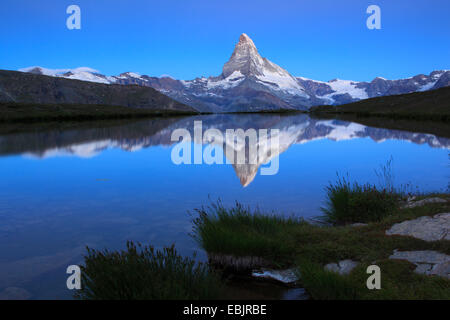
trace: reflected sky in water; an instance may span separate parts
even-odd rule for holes
[[[65,287],[65,268],[70,264],[79,264],[86,245],[98,248],[122,248],[128,239],[160,246],[175,244],[182,253],[188,255],[199,249],[188,235],[192,228],[188,212],[220,197],[228,206],[237,200],[247,205],[282,214],[309,217],[318,215],[324,199],[324,187],[336,177],[336,173],[349,173],[351,179],[363,182],[378,182],[374,171],[392,157],[396,185],[408,185],[412,191],[418,186],[421,191],[444,191],[448,188],[450,140],[425,134],[366,127],[359,124],[332,120],[316,120],[303,115],[290,116],[268,115],[214,115],[183,118],[167,118],[108,125],[101,128],[89,128],[0,135],[0,299],[8,287],[18,287],[27,290],[22,295],[34,298],[70,298],[71,293]],[[174,165],[171,160],[172,147],[171,134],[176,128],[186,128],[192,133],[194,120],[202,120],[204,129],[215,128],[223,132],[227,129],[279,129],[282,142],[278,174],[271,176],[259,175],[260,164],[244,166],[220,165]],[[199,258],[204,259],[205,255],[200,251]]]

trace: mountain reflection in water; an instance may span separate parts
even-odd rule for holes
[[[450,139],[443,138],[428,134],[369,127],[357,123],[335,120],[323,120],[313,119],[304,114],[294,115],[266,115],[262,114],[248,115],[228,114],[224,115],[210,115],[179,118],[162,118],[147,120],[100,128],[77,129],[62,131],[58,130],[28,133],[11,134],[0,137],[0,156],[16,154],[23,154],[40,159],[62,156],[72,156],[84,158],[93,158],[108,149],[118,148],[125,151],[132,152],[156,146],[173,146],[176,142],[171,141],[171,133],[177,129],[187,129],[194,138],[194,121],[202,121],[203,132],[209,129],[217,129],[225,136],[227,129],[253,129],[257,130],[264,129],[279,129],[279,148],[273,152],[264,151],[259,153],[270,156],[254,159],[249,159],[247,151],[245,164],[232,164],[242,186],[247,186],[254,180],[261,165],[268,162],[274,157],[284,152],[295,144],[304,144],[315,140],[324,139],[339,141],[361,138],[369,138],[378,143],[388,140],[400,140],[407,141],[417,144],[426,144],[433,148],[450,149]],[[224,143],[220,143],[227,159],[235,159],[235,154],[227,154]],[[194,139],[194,143],[207,145],[207,143]],[[247,150],[250,142],[247,138],[246,143]]]

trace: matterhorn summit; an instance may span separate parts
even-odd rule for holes
[[[229,61],[224,65],[222,74],[225,78],[230,76],[235,72],[240,72],[243,76],[259,75],[263,75],[263,69],[265,64],[263,58],[259,54],[256,47],[251,39],[244,33],[240,36],[239,41],[235,47],[234,51]]]
[[[261,57],[253,41],[247,34],[243,33],[240,37],[239,40],[229,61],[224,65],[222,75],[223,78],[235,78],[238,76],[243,76],[251,79],[262,85],[267,86],[272,90],[283,91],[288,94],[308,97],[304,89],[293,76],[288,73],[287,71],[265,58]]]

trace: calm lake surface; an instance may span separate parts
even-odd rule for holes
[[[305,115],[286,116],[274,115],[212,115],[180,118],[167,118],[110,124],[95,128],[62,129],[0,135],[0,299],[20,295],[25,298],[38,299],[70,299],[73,293],[66,289],[66,269],[69,264],[81,264],[86,245],[99,249],[103,248],[116,249],[123,248],[128,239],[159,247],[174,244],[181,253],[188,256],[197,250],[199,259],[205,259],[205,255],[188,235],[192,227],[189,212],[219,198],[228,206],[237,201],[263,211],[309,218],[319,215],[324,199],[324,187],[336,178],[336,173],[348,174],[353,181],[378,183],[375,171],[392,157],[395,184],[408,186],[409,190],[434,191],[447,191],[449,184],[449,158],[450,140],[433,135],[375,128],[349,122],[312,119]],[[240,165],[222,164],[174,165],[171,155],[176,142],[171,142],[171,134],[176,129],[186,129],[193,134],[194,121],[201,121],[204,130],[214,128],[225,135],[226,129],[278,129],[280,142],[279,169],[275,175],[261,175],[261,169],[271,164],[256,163]],[[188,146],[207,148],[198,141],[194,141]]]

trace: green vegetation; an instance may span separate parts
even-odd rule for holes
[[[222,296],[222,285],[219,277],[204,264],[195,262],[192,258],[184,258],[179,255],[173,246],[162,250],[157,250],[152,247],[137,245],[127,242],[127,250],[119,252],[99,251],[88,248],[88,253],[85,257],[85,265],[82,269],[82,288],[76,296],[80,299],[93,300],[161,300],[174,299],[181,300],[188,299],[216,299]]]
[[[414,274],[415,266],[407,261],[388,259],[394,250],[434,250],[450,255],[449,240],[429,242],[410,237],[396,236],[386,236],[385,231],[393,224],[422,216],[430,216],[450,210],[450,203],[432,203],[412,208],[396,209],[388,216],[379,215],[377,220],[360,227],[348,226],[329,226],[319,225],[295,218],[284,218],[273,214],[265,215],[258,211],[252,211],[238,203],[233,207],[227,208],[219,201],[196,211],[192,235],[209,254],[227,254],[239,257],[257,256],[269,262],[274,268],[296,267],[300,275],[300,283],[314,299],[450,299],[450,280],[444,278]],[[152,247],[136,246],[130,242],[125,251],[116,252],[89,250],[82,271],[82,289],[76,296],[81,299],[217,299],[233,297],[233,294],[215,271],[211,271],[205,264],[197,263],[192,259],[179,256],[174,247],[156,250]],[[349,259],[361,262],[349,275],[341,275],[325,270],[324,264]],[[375,263],[382,269],[382,290],[368,290],[366,286],[367,275],[366,267]],[[433,194],[448,199],[450,194]]]
[[[231,254],[235,256],[258,256],[270,262],[272,266],[281,268],[297,266],[301,274],[301,285],[305,287],[314,299],[450,299],[450,280],[415,274],[413,265],[405,261],[388,259],[395,249],[402,251],[409,250],[435,250],[450,255],[450,242],[445,240],[430,242],[410,237],[394,236],[386,236],[384,231],[394,224],[406,220],[450,211],[449,203],[435,203],[408,209],[396,209],[389,215],[379,215],[377,220],[361,227],[345,226],[323,226],[292,218],[284,219],[274,215],[264,215],[257,211],[253,212],[239,204],[231,208],[225,208],[220,203],[197,211],[199,215],[194,222],[194,237],[208,253],[221,254]],[[366,267],[375,261],[383,269],[383,290],[369,291],[365,285],[367,278]],[[328,263],[340,261],[346,259],[362,262],[350,275],[345,276],[323,270],[323,266]],[[449,194],[440,194],[441,197],[448,198]]]
[[[197,210],[197,216],[194,220],[193,236],[197,241],[209,254],[242,257],[256,256],[276,268],[296,266],[299,272],[302,286],[306,289],[313,299],[450,299],[450,280],[438,277],[431,277],[414,273],[415,266],[407,261],[388,259],[394,250],[434,250],[450,255],[450,246],[447,240],[428,242],[411,237],[393,236],[386,236],[385,231],[396,223],[422,216],[429,216],[450,210],[449,203],[434,203],[412,208],[401,208],[400,203],[407,195],[405,191],[394,188],[394,179],[391,168],[392,158],[376,172],[380,182],[378,186],[367,184],[350,183],[349,179],[340,177],[326,188],[327,202],[323,209],[324,215],[316,219],[322,224],[316,224],[299,219],[262,214],[258,211],[254,212],[238,203],[233,208],[225,208],[220,201],[208,207]],[[382,290],[368,290],[366,286],[367,274],[365,269],[375,262],[383,270]],[[349,259],[361,262],[349,275],[341,275],[324,269],[325,264],[339,261]],[[347,225],[356,222],[368,223],[358,227]],[[448,198],[449,194],[433,194],[433,196]],[[416,196],[424,199],[424,194]]]
[[[404,197],[403,192],[397,191],[394,186],[394,179],[392,171],[392,157],[385,165],[381,166],[380,170],[375,170],[380,182],[378,186],[367,183],[362,185],[357,182],[351,183],[348,178],[338,176],[336,183],[331,183],[326,188],[326,206],[321,208],[324,215],[317,218],[318,221],[328,224],[335,225],[343,225],[355,223],[361,223],[376,222],[392,214],[399,206],[400,200]]]
[[[358,266],[348,275],[342,275],[326,270],[319,264],[308,262],[300,262],[299,267],[301,274],[302,285],[306,288],[312,299],[323,300],[401,300],[410,299],[414,300],[441,299],[446,300],[450,299],[450,281],[444,278],[419,275],[413,272],[415,266],[407,261],[386,259],[376,262],[382,271],[382,285],[381,290],[368,290],[366,286],[366,282],[368,274],[365,272],[370,263],[363,263]]]
[[[344,226],[324,226],[293,218],[283,218],[279,216],[262,214],[258,211],[253,212],[239,204],[231,208],[225,208],[221,205],[211,205],[208,210],[202,209],[198,210],[199,215],[194,220],[193,236],[208,253],[223,254],[232,254],[238,256],[258,256],[273,263],[274,266],[280,265],[286,267],[295,264],[299,257],[312,262],[323,264],[348,259],[360,261],[373,261],[379,259],[384,259],[391,255],[394,249],[407,250],[435,250],[450,254],[450,247],[447,241],[428,242],[410,237],[385,236],[385,231],[393,224],[422,216],[429,216],[450,210],[450,204],[431,203],[424,206],[407,209],[398,209],[391,214],[362,227]]]
[[[30,123],[46,121],[81,121],[104,120],[123,119],[144,118],[160,116],[187,115],[192,115],[197,113],[188,111],[170,110],[161,110],[146,108],[135,108],[119,106],[103,105],[89,105],[67,104],[33,104],[11,103],[0,103],[0,123]]]
[[[297,226],[303,224],[302,220],[291,218],[284,219],[283,217],[272,215],[264,215],[259,212],[254,212],[238,203],[234,208],[225,208],[222,203],[219,201],[205,208],[195,210],[198,215],[193,219],[193,236],[200,246],[210,253],[231,254],[238,256],[256,256],[263,257],[278,264],[283,264],[294,248],[292,242],[288,241],[289,235]]]
[[[361,185],[356,182],[352,184],[344,178],[339,178],[337,184],[331,184],[326,188],[327,198],[326,206],[322,208],[324,215],[318,218],[323,222],[335,225],[342,225],[354,223],[363,223],[379,221],[384,217],[389,215],[398,207],[399,199],[399,195],[386,189],[378,190],[376,186],[368,184]]]

